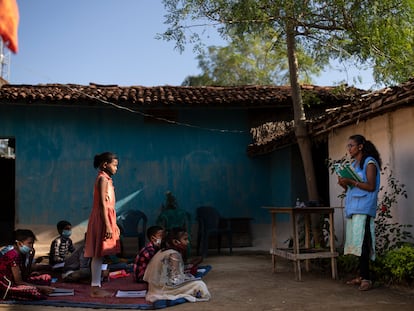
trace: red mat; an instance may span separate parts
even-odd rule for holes
[[[0,301],[4,304],[14,304],[39,305],[73,307],[92,308],[102,308],[125,309],[129,308],[134,309],[156,309],[160,308],[146,301],[145,298],[119,298],[114,296],[118,290],[132,290],[136,291],[141,290],[147,290],[147,284],[137,283],[133,281],[132,274],[126,277],[115,279],[111,279],[102,283],[102,288],[113,293],[113,297],[94,298],[90,297],[90,284],[74,283],[66,283],[59,281],[53,284],[52,286],[61,288],[74,289],[74,296],[63,296],[49,297],[45,300],[35,301]]]
[[[146,290],[148,285],[141,283],[135,283],[131,275],[124,277],[115,279],[111,279],[102,283],[102,289],[113,293],[113,297],[98,298],[94,298],[90,297],[90,284],[72,283],[66,283],[58,281],[51,286],[62,288],[75,289],[75,296],[64,296],[50,297],[47,299],[53,301],[61,300],[77,302],[98,302],[108,304],[126,303],[137,304],[145,304],[146,302],[145,298],[119,298],[115,297],[117,290],[132,290],[136,291],[141,290]]]
[[[160,300],[153,303],[148,302],[143,298],[121,298],[115,297],[117,290],[139,291],[148,289],[146,283],[138,283],[134,282],[132,275],[115,279],[111,279],[102,283],[102,288],[113,293],[112,297],[96,298],[90,297],[90,283],[66,283],[59,281],[53,284],[54,287],[70,289],[74,289],[74,296],[63,296],[49,297],[45,300],[31,301],[0,301],[0,304],[27,305],[40,305],[49,306],[70,307],[116,309],[138,309],[145,310],[160,309],[187,302],[186,298],[181,298],[174,300]],[[204,272],[199,272],[198,277],[203,277],[211,270],[211,266],[202,266]]]

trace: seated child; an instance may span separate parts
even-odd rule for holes
[[[188,257],[190,248],[187,244],[187,248],[180,251],[182,257],[184,262],[184,273],[190,273],[194,275],[195,277],[198,273],[198,269],[203,260],[203,256]],[[190,235],[189,238],[188,244],[190,244]]]
[[[0,298],[10,300],[35,300],[46,299],[48,294],[52,292],[54,288],[50,287],[51,281],[51,276],[47,274],[41,275],[35,275],[30,271],[34,256],[34,242],[36,238],[33,232],[27,229],[19,229],[14,231],[14,240],[13,247],[0,256]]]
[[[202,301],[208,301],[211,296],[205,283],[191,274],[184,273],[184,262],[181,253],[187,249],[188,239],[188,233],[182,228],[173,228],[167,233],[166,246],[155,254],[148,265],[144,275],[144,281],[148,282],[148,289],[146,297],[146,301],[154,302],[158,300],[174,300],[179,298],[183,298],[191,302]]]
[[[56,239],[53,240],[50,247],[49,258],[49,265],[53,267],[54,266],[59,263],[64,264],[66,257],[75,251],[75,248],[72,241],[70,237],[72,232],[71,231],[71,227],[72,229],[71,223],[65,220],[62,220],[57,223],[57,228],[59,235]]]
[[[160,248],[164,235],[164,229],[160,226],[152,226],[147,229],[146,234],[149,241],[139,252],[136,257],[134,261],[134,270],[133,277],[136,282],[143,282],[143,278],[146,268],[148,264],[151,259]]]
[[[196,276],[198,272],[198,268],[201,263],[202,263],[203,259],[203,257],[201,256],[197,256],[188,258],[189,250],[188,246],[187,249],[183,249],[181,252],[181,255],[183,259],[184,263],[184,272],[186,273],[190,273]],[[190,243],[190,239],[189,242],[187,243]]]

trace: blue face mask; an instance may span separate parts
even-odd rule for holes
[[[71,230],[63,230],[62,232],[62,236],[66,238],[69,238],[71,236],[72,232]]]
[[[25,245],[23,245],[19,247],[19,251],[23,254],[25,255],[30,253],[32,249],[29,247]]]

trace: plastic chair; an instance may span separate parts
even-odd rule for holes
[[[127,210],[120,213],[117,217],[117,224],[120,229],[122,237],[138,237],[138,250],[145,246],[146,237],[147,221],[147,217],[142,211],[138,210]]]
[[[220,216],[220,214],[216,208],[209,206],[202,206],[197,208],[196,214],[197,214],[198,227],[197,244],[197,255],[201,254],[200,253],[200,247],[202,258],[207,257],[209,237],[212,236],[217,236],[217,245],[218,253],[220,253],[221,245],[221,239],[223,235],[227,235],[228,243],[230,254],[232,254],[232,231],[230,223]]]

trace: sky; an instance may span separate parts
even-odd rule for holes
[[[69,83],[86,85],[90,83],[105,84],[115,84],[121,86],[145,86],[180,85],[187,76],[201,74],[196,57],[191,45],[182,53],[175,49],[175,43],[156,39],[156,35],[165,31],[167,26],[164,22],[166,13],[160,0],[21,0],[17,0],[20,16],[18,35],[19,50],[17,54],[11,54],[8,81],[12,84],[24,84]],[[314,84],[323,86],[334,85],[341,81],[345,81],[349,84],[364,89],[372,89],[374,82],[369,71],[360,73],[348,68],[347,72],[331,69],[315,79]],[[207,29],[204,38],[206,45],[224,46],[225,42],[219,37],[215,29],[212,27]],[[354,77],[359,74],[363,77],[362,83],[355,83]]]

